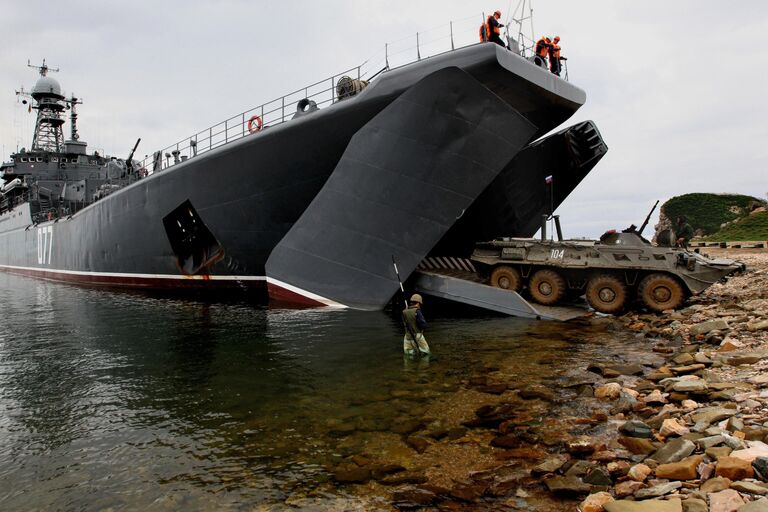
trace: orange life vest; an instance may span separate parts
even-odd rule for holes
[[[547,58],[549,49],[549,44],[546,42],[544,36],[537,41],[536,46],[536,55],[543,59]]]
[[[561,47],[558,45],[553,43],[549,50],[549,53],[550,57],[558,59],[560,58]]]
[[[481,42],[487,42],[488,40],[488,35],[487,37],[488,31],[488,27],[485,23],[480,26],[479,31],[479,38]]]

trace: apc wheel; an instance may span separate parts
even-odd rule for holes
[[[606,274],[601,274],[590,279],[587,285],[586,297],[589,305],[599,312],[609,314],[614,314],[621,311],[627,303],[628,290],[626,286],[622,280],[615,276]]]
[[[519,271],[513,267],[505,266],[499,266],[492,271],[490,278],[490,282],[492,286],[517,292],[519,292],[522,287],[522,279]]]
[[[540,304],[548,306],[558,303],[565,296],[566,290],[566,283],[562,276],[553,270],[543,269],[534,273],[530,280],[529,285],[530,294],[533,299]]]
[[[638,288],[638,299],[648,308],[657,312],[679,308],[685,300],[685,293],[679,281],[673,277],[665,274],[655,273],[647,276],[642,280]]]

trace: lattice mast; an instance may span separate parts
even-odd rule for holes
[[[59,72],[58,68],[54,69],[48,67],[43,59],[43,64],[39,66],[31,65],[28,60],[28,66],[38,70],[41,76],[30,92],[24,90],[16,91],[16,95],[33,99],[35,104],[30,105],[30,109],[37,109],[37,117],[32,146],[32,150],[56,152],[64,152],[63,120],[62,113],[67,107],[67,102],[61,92],[60,86],[56,80],[48,76],[48,72]]]

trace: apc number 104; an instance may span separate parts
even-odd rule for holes
[[[563,259],[565,250],[563,249],[551,249],[550,259]]]

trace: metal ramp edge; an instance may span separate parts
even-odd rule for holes
[[[420,293],[474,306],[512,316],[535,319],[565,321],[584,316],[589,313],[585,308],[563,306],[551,307],[531,304],[516,292],[493,287],[470,278],[458,277],[420,270],[414,272],[412,276],[414,289]]]

